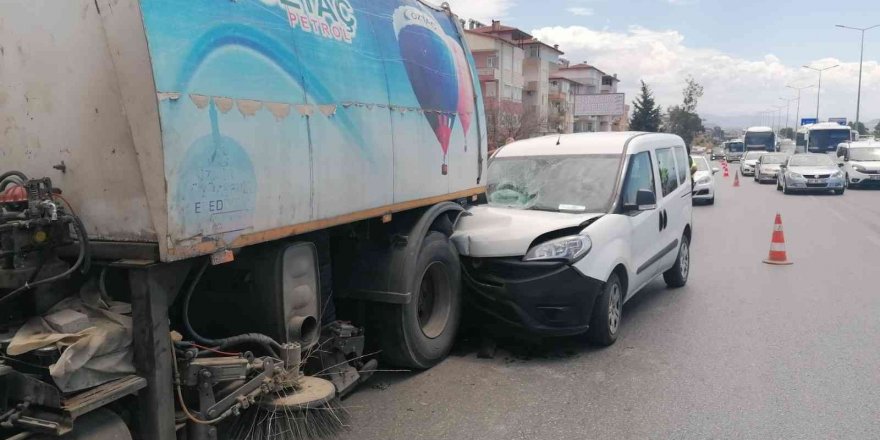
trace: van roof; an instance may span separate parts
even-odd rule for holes
[[[840,145],[847,145],[847,148],[861,148],[876,147],[880,147],[880,142],[873,140],[868,140],[864,141],[857,141],[849,143],[844,143]]]
[[[678,145],[682,142],[679,137],[671,134],[659,133],[629,132],[599,132],[595,133],[574,133],[558,135],[550,135],[518,141],[502,147],[495,158],[508,157],[562,155],[609,154],[623,154],[628,142],[637,137],[643,137],[647,140],[672,140],[671,145]]]
[[[771,127],[761,126],[757,126],[753,127],[749,127],[746,131],[747,132],[773,132],[773,130]]]

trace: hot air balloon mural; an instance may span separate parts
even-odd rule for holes
[[[460,96],[457,65],[454,54],[448,43],[448,37],[440,26],[430,14],[411,6],[403,6],[394,12],[394,25],[403,62],[414,93],[441,147],[443,154],[442,174],[448,174],[446,160],[452,131],[459,108]]]
[[[474,94],[473,81],[470,69],[464,50],[459,42],[454,38],[446,36],[447,43],[454,56],[456,70],[458,83],[458,102],[457,113],[462,129],[464,136],[464,151],[467,152],[467,136],[471,123],[474,110]]]

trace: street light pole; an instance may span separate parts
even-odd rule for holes
[[[801,87],[796,87],[789,85],[785,86],[797,91],[797,106],[795,126],[799,128],[800,120],[800,113],[799,113],[801,97],[801,92],[802,90],[814,87],[814,85],[805,86]]]
[[[795,100],[799,100],[799,98],[785,98],[781,97],[778,99],[785,101],[786,103],[786,113],[785,124],[785,128],[789,128],[790,114],[790,103]]]
[[[817,94],[817,104],[816,117],[818,123],[819,121],[820,100],[821,96],[821,86],[822,74],[824,71],[839,67],[839,63],[838,65],[831,66],[824,68],[820,69],[805,65],[802,67],[812,70],[817,71],[819,74]]]
[[[864,37],[866,31],[880,26],[880,25],[876,25],[865,28],[859,28],[842,25],[836,25],[837,27],[842,28],[860,31],[861,35],[859,74],[857,98],[857,104],[855,128],[859,132],[860,116],[860,100],[862,77],[862,72],[864,49]]]

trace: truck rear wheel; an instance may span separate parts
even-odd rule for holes
[[[408,289],[412,296],[409,304],[395,305],[383,305],[385,325],[380,326],[383,333],[379,342],[383,358],[396,365],[419,369],[427,369],[444,359],[452,348],[461,317],[461,275],[460,262],[456,249],[444,234],[437,232],[429,232],[422,244],[414,271],[416,275]]]

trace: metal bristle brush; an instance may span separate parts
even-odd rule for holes
[[[348,428],[348,413],[340,404],[334,385],[329,381],[315,377],[303,376],[298,379],[294,388],[280,391],[272,396],[267,396],[244,412],[230,428],[230,438],[236,440],[282,440],[325,439],[334,437]]]

